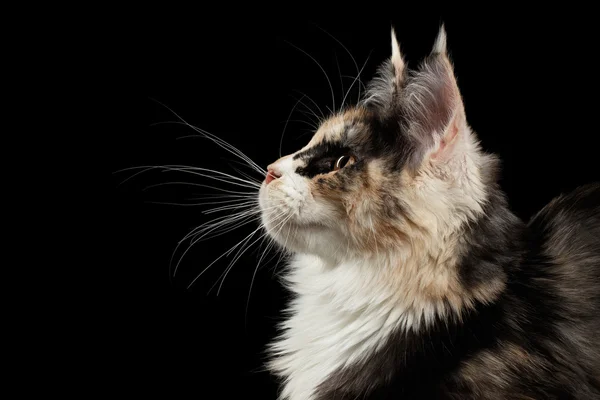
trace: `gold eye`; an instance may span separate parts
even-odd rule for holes
[[[354,157],[349,155],[344,155],[339,158],[336,162],[334,168],[336,171],[354,162]]]

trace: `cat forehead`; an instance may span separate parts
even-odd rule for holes
[[[318,144],[324,142],[342,142],[340,141],[351,139],[366,125],[368,117],[368,112],[362,108],[353,108],[342,113],[333,116],[324,121],[308,143],[301,151],[305,150]]]

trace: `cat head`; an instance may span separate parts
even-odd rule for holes
[[[414,251],[416,247],[441,248],[467,223],[482,213],[488,185],[495,183],[496,158],[480,151],[476,137],[468,125],[462,100],[446,48],[446,33],[442,28],[429,55],[416,70],[409,70],[404,61],[395,35],[392,29],[392,55],[380,68],[377,76],[372,80],[364,97],[357,105],[336,114],[323,122],[305,147],[269,165],[267,179],[263,182],[259,195],[263,222],[269,235],[288,250],[316,255],[334,262],[344,258],[402,251]]]

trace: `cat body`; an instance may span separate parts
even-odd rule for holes
[[[600,184],[589,185],[554,200],[526,224],[511,212],[497,182],[498,162],[495,156],[483,152],[468,124],[446,49],[446,36],[442,29],[430,56],[417,71],[407,71],[392,31],[392,57],[382,67],[361,103],[326,120],[304,148],[273,163],[259,193],[263,223],[271,238],[293,253],[284,278],[293,296],[281,334],[270,347],[270,370],[282,380],[281,398],[295,400],[340,399],[495,399],[600,398]]]
[[[600,237],[600,185],[581,188],[552,202],[526,225],[512,215],[504,233],[493,232],[494,241],[489,242],[488,221],[482,221],[468,233],[478,250],[464,254],[459,262],[461,283],[467,287],[497,274],[501,276],[504,286],[500,295],[492,302],[477,301],[459,316],[434,316],[435,305],[423,305],[423,317],[431,316],[429,323],[417,323],[418,314],[403,313],[394,297],[394,287],[382,284],[372,266],[358,262],[328,265],[319,258],[307,255],[298,255],[291,261],[286,281],[296,297],[289,311],[291,318],[282,326],[287,329],[284,340],[277,341],[273,349],[282,356],[274,358],[271,366],[276,371],[289,371],[289,380],[286,386],[292,398],[339,399],[367,398],[371,399],[398,398],[498,399],[509,398],[538,399],[561,398],[593,399],[600,397],[600,358],[598,345],[600,294],[600,245],[584,236]]]

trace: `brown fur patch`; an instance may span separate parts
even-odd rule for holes
[[[333,116],[324,121],[306,146],[301,151],[309,148],[321,142],[326,139],[332,141],[339,140],[344,131],[344,128],[348,125],[364,120],[368,113],[367,109],[356,107],[355,108],[351,108],[342,113]]]

